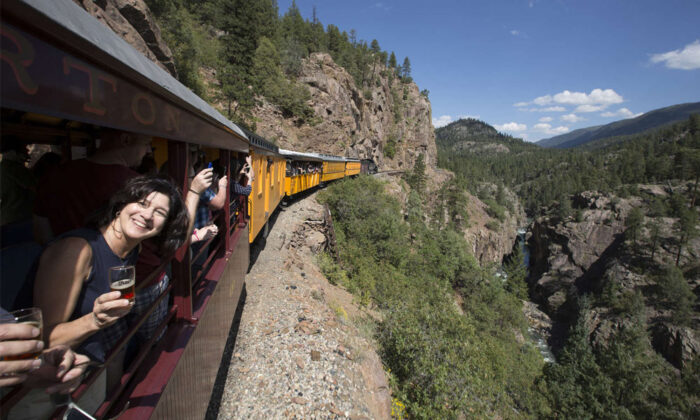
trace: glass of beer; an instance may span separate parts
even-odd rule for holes
[[[41,308],[32,307],[11,312],[5,312],[0,315],[0,323],[15,323],[28,324],[39,329],[40,332],[38,337],[31,339],[36,340],[43,340],[43,322]],[[37,350],[25,354],[12,356],[5,356],[2,360],[10,361],[17,360],[34,359],[38,358],[41,353],[41,350]]]
[[[132,305],[135,301],[135,270],[134,266],[118,266],[109,268],[109,279],[111,291],[117,291],[121,292],[121,297],[129,300]]]

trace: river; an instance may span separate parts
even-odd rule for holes
[[[555,363],[556,360],[550,348],[547,343],[547,337],[539,328],[535,328],[533,320],[529,317],[528,318],[529,325],[528,330],[532,343],[536,346],[547,363]],[[526,240],[527,230],[524,226],[517,230],[517,243],[523,255],[524,264],[529,270],[530,262],[530,252]]]

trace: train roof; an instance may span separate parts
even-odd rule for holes
[[[246,135],[247,135],[251,145],[263,150],[277,154],[279,154],[279,147],[273,143],[258,135],[246,129],[242,129]]]
[[[26,37],[37,48],[36,61],[47,61],[44,52],[53,53],[57,50],[78,58],[74,73],[85,71],[85,64],[98,66],[97,71],[107,73],[114,90],[122,95],[122,90],[117,91],[116,83],[124,81],[123,85],[131,85],[135,96],[130,105],[133,107],[146,100],[141,97],[147,93],[153,93],[159,97],[152,98],[149,111],[154,114],[162,109],[159,100],[176,106],[169,116],[170,131],[158,130],[157,121],[139,127],[143,133],[212,146],[247,151],[248,136],[242,130],[160,67],[137,51],[107,27],[70,0],[2,0],[3,23],[18,21],[19,25],[15,30],[22,31],[31,28]],[[31,112],[41,112],[60,117],[128,130],[135,129],[119,119],[114,111],[110,119],[53,106],[14,94],[14,87],[7,87],[3,84],[3,105]],[[60,85],[60,74],[43,74],[52,71],[49,67],[35,71],[38,78],[52,88]],[[197,117],[199,126],[209,125],[206,130],[188,131],[186,127]],[[171,128],[181,122],[183,127]],[[67,73],[65,62],[64,58],[63,72]],[[90,72],[90,77],[97,77]]]
[[[279,149],[279,153],[287,158],[290,158],[294,160],[317,161],[322,161],[323,159],[314,153],[310,153],[298,152],[290,150],[284,149]]]

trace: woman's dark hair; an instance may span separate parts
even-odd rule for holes
[[[141,201],[153,192],[159,192],[169,197],[170,209],[162,231],[152,239],[156,242],[159,247],[160,253],[164,256],[170,256],[184,243],[187,238],[189,219],[185,203],[179,190],[171,180],[158,175],[145,175],[132,178],[117,192],[111,197],[108,206],[102,209],[92,218],[92,224],[96,227],[103,227],[108,225],[116,218],[118,213],[128,204]]]

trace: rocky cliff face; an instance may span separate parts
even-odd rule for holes
[[[532,288],[535,300],[544,305],[549,315],[556,314],[569,295],[589,291],[592,285],[584,282],[599,277],[603,255],[613,253],[620,244],[621,234],[624,230],[624,219],[632,205],[626,201],[613,205],[612,197],[595,193],[584,193],[575,199],[579,208],[585,209],[582,213],[583,217],[580,222],[571,218],[561,221],[548,217],[537,218],[532,226],[529,244],[531,255],[531,279],[535,279]]]
[[[438,160],[429,99],[421,94],[416,83],[403,83],[396,77],[391,78],[385,65],[377,65],[371,70],[371,88],[359,88],[350,74],[335,63],[328,53],[314,53],[304,61],[297,82],[306,86],[311,94],[311,104],[317,117],[315,124],[298,126],[290,119],[285,119],[277,108],[264,101],[253,112],[259,134],[277,143],[280,147],[301,151],[310,151],[373,159],[381,170],[394,170],[411,169],[418,155],[424,154],[428,168],[434,168]],[[161,37],[160,30],[143,0],[73,0],[79,5],[111,29],[140,52],[173,75],[177,75],[172,53]],[[218,84],[213,75],[208,78],[213,86]]]
[[[487,205],[476,197],[470,195],[467,210],[469,217],[469,225],[464,232],[464,236],[472,247],[472,253],[482,265],[492,263],[500,264],[505,256],[511,253],[516,240],[518,229],[525,224],[525,213],[514,194],[510,194],[509,200],[514,204],[513,212],[507,211],[504,219],[495,230],[490,227],[496,220],[489,216],[486,211]]]
[[[374,159],[381,170],[402,169],[411,169],[418,155],[424,153],[427,166],[435,167],[437,159],[434,131],[432,127],[430,101],[419,90],[415,83],[403,83],[395,78],[390,82],[385,66],[377,65],[371,76],[375,82],[370,90],[359,88],[350,74],[335,63],[328,53],[315,53],[304,60],[298,82],[307,86],[311,96],[311,104],[318,119],[318,124],[298,127],[290,120],[285,120],[277,109],[266,103],[255,110],[254,114],[257,119],[257,131],[264,137],[275,140],[280,147],[303,151],[318,151],[332,154]],[[387,157],[387,147],[391,143],[396,151],[393,157]]]
[[[580,222],[568,217],[563,221],[543,216],[533,223],[529,243],[531,254],[530,287],[532,296],[562,329],[557,331],[556,325],[552,343],[555,348],[561,345],[567,317],[571,315],[569,304],[585,293],[594,296],[593,306],[587,315],[591,341],[596,344],[606,344],[610,337],[633,321],[622,313],[620,302],[636,293],[640,296],[643,313],[654,348],[676,367],[680,367],[700,353],[700,335],[697,327],[700,323],[696,311],[688,325],[673,325],[670,311],[661,303],[656,278],[662,267],[675,264],[676,240],[675,219],[668,217],[654,218],[659,227],[659,245],[651,259],[650,240],[646,228],[640,232],[637,244],[624,238],[625,218],[633,207],[646,208],[645,200],[638,197],[623,199],[610,195],[593,192],[586,192],[574,197],[574,204],[581,212]],[[700,240],[694,238],[682,255],[681,262],[685,277],[692,289],[698,290],[699,283],[697,255],[700,250]],[[659,186],[639,186],[650,197],[668,194]],[[617,306],[610,300],[618,300]]]
[[[150,10],[142,0],[72,0],[113,31],[138,51],[175,77],[177,74],[172,52],[162,39],[161,32]]]

